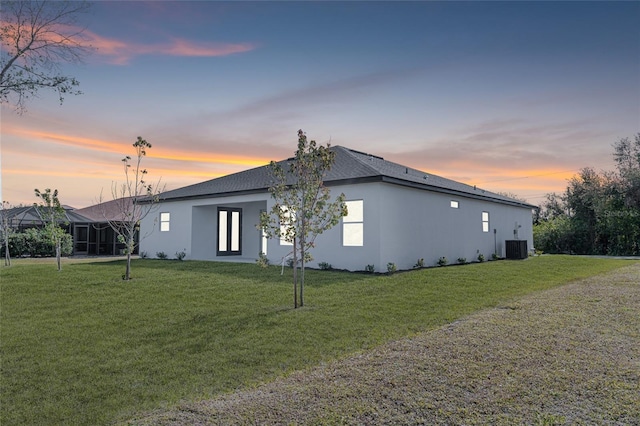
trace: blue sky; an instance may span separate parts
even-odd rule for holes
[[[112,182],[124,179],[120,161],[140,134],[154,145],[145,161],[151,181],[160,178],[171,189],[289,157],[296,148],[296,131],[302,127],[310,138],[375,154],[405,165],[492,190],[515,193],[537,205],[548,192],[564,190],[567,179],[587,165],[601,171],[613,169],[611,143],[640,131],[640,2],[279,2],[101,1],[82,20],[96,51],[83,64],[66,65],[64,71],[79,78],[84,95],[68,97],[60,106],[54,94],[43,93],[29,104],[27,113],[20,116],[2,105],[2,196],[13,204],[34,202],[33,188],[58,188],[62,202],[80,208],[94,203],[102,192],[110,199]]]

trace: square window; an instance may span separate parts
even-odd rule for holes
[[[451,200],[450,203],[450,207],[456,209],[460,208],[459,207],[459,202],[454,200]]]
[[[343,246],[363,246],[363,223],[344,223],[343,226]]]

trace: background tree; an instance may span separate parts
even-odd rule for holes
[[[53,192],[48,188],[43,192],[35,188],[35,195],[40,199],[40,203],[34,203],[34,206],[37,210],[51,241],[55,249],[57,268],[61,272],[61,249],[62,241],[66,233],[60,225],[66,223],[66,214],[60,203],[58,196],[58,191],[56,188]]]
[[[566,200],[563,194],[551,193],[545,194],[545,200],[541,202],[536,211],[534,222],[536,224],[542,221],[547,221],[552,220],[557,217],[568,215],[568,209],[566,205]]]
[[[341,218],[347,214],[344,193],[337,197],[334,201],[330,203],[330,190],[323,185],[324,175],[329,171],[335,160],[335,152],[330,150],[330,145],[318,146],[314,140],[308,141],[305,132],[298,130],[298,148],[293,159],[289,161],[286,171],[281,163],[271,162],[270,167],[275,182],[270,191],[275,203],[269,212],[262,212],[260,226],[270,238],[277,237],[285,240],[293,245],[292,254],[294,297],[294,307],[304,306],[304,286],[305,264],[310,258],[309,250],[313,247],[317,236],[337,224]],[[299,262],[302,266],[299,277],[297,271]],[[298,284],[300,289],[298,303]]]
[[[613,156],[616,163],[616,171],[598,173],[592,168],[584,168],[569,181],[566,191],[563,195],[549,194],[546,201],[540,206],[540,214],[534,227],[534,235],[535,247],[549,252],[566,252],[582,254],[627,255],[640,255],[640,132],[633,140],[624,137],[613,144]]]
[[[123,276],[123,280],[130,280],[131,262],[131,256],[142,238],[139,234],[140,228],[140,222],[152,212],[158,200],[158,195],[165,189],[160,184],[160,180],[154,185],[150,184],[145,181],[147,170],[142,168],[141,163],[147,149],[153,146],[139,135],[133,145],[137,157],[132,161],[131,156],[126,156],[122,160],[124,166],[125,182],[121,184],[116,183],[112,184],[112,196],[118,212],[117,217],[103,214],[109,225],[116,234],[119,242],[125,245],[125,252],[127,257],[125,274]]]
[[[90,3],[83,1],[3,1],[0,26],[0,102],[14,105],[17,112],[22,113],[25,109],[25,103],[30,97],[35,96],[42,89],[51,89],[57,91],[61,104],[66,94],[82,94],[77,88],[80,83],[73,77],[61,74],[61,64],[82,62],[83,58],[92,50],[83,34],[84,28],[78,26],[78,18],[90,8]]]
[[[640,209],[640,133],[637,133],[633,141],[628,138],[622,138],[613,144],[614,150],[614,159],[616,163],[620,179],[619,182],[619,189],[625,197],[625,206],[633,208]]]

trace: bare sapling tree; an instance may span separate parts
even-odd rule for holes
[[[61,74],[61,65],[67,63],[80,63],[92,50],[84,33],[84,28],[78,25],[79,17],[90,9],[91,3],[83,1],[2,1],[2,15],[0,19],[0,102],[13,105],[18,113],[24,112],[26,101],[37,94],[42,89],[50,89],[56,91],[62,104],[65,94],[77,95],[83,93],[78,90],[79,83],[74,77]]]
[[[108,215],[103,212],[104,217],[117,236],[118,242],[125,245],[126,263],[126,268],[123,280],[131,280],[131,257],[139,243],[145,237],[140,234],[140,222],[154,210],[158,201],[158,195],[164,190],[159,179],[156,184],[150,184],[145,180],[148,172],[141,165],[143,159],[152,145],[139,135],[133,145],[137,156],[133,159],[129,156],[123,157],[122,162],[124,167],[125,183],[119,184],[114,182],[112,186],[112,195],[117,211],[117,215]]]
[[[58,191],[56,188],[53,192],[48,188],[43,191],[35,188],[35,195],[40,199],[40,203],[33,203],[44,225],[51,242],[55,249],[57,268],[58,272],[62,270],[61,259],[61,248],[62,240],[66,232],[60,225],[67,223],[66,213],[60,203],[58,196]]]
[[[293,285],[294,289],[294,308],[304,306],[304,287],[305,263],[311,259],[309,251],[315,244],[316,237],[339,223],[341,217],[346,216],[347,212],[344,194],[340,194],[334,201],[330,201],[330,191],[323,183],[325,175],[331,168],[335,160],[335,152],[330,149],[330,145],[317,145],[315,141],[308,141],[305,132],[298,130],[298,148],[293,159],[288,162],[286,170],[282,163],[270,162],[270,167],[275,184],[269,190],[275,202],[270,211],[262,213],[259,226],[269,238],[280,238],[292,244]],[[298,263],[300,263],[300,274],[298,275]]]
[[[9,247],[10,240],[11,236],[14,232],[13,226],[9,216],[10,211],[12,207],[7,201],[2,201],[0,208],[0,239],[1,243],[4,248],[4,266],[11,266],[11,257]]]

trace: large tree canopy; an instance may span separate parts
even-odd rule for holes
[[[536,248],[552,253],[565,252],[583,254],[628,255],[640,255],[640,132],[634,139],[622,138],[613,144],[613,155],[616,162],[616,171],[599,173],[588,167],[581,170],[579,174],[570,179],[566,190],[562,195],[550,194],[540,208],[538,222],[534,227],[534,243]]]
[[[83,1],[3,1],[0,22],[0,103],[12,105],[21,114],[25,109],[27,99],[37,95],[42,88],[57,91],[61,103],[66,94],[81,94],[78,89],[79,83],[75,78],[61,73],[61,64],[81,62],[91,49],[83,35],[84,29],[78,25],[78,17],[89,9],[90,3]]]

